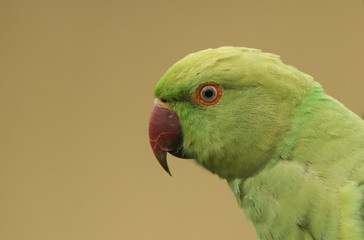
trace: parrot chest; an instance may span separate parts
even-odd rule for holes
[[[339,234],[340,204],[337,192],[333,189],[327,188],[321,180],[295,163],[286,161],[278,164],[273,168],[257,175],[244,181],[236,180],[229,183],[229,184],[237,199],[239,204],[244,210],[245,214],[253,223],[258,235],[262,240],[287,239],[303,240],[310,239],[338,239]]]

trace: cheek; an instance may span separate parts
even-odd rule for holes
[[[180,122],[183,134],[185,152],[186,151],[195,158],[201,157],[204,158],[211,157],[211,155],[224,155],[228,149],[229,145],[237,143],[236,138],[232,136],[236,129],[234,125],[231,122],[236,120],[237,116],[230,111],[231,114],[223,113],[226,109],[223,104],[219,103],[213,106],[198,106],[191,103],[179,103],[174,106],[174,109],[179,117]]]
[[[216,115],[210,116],[206,116],[206,114],[194,114],[189,116],[189,118],[181,120],[181,124],[184,137],[184,146],[187,151],[192,154],[196,157],[207,157],[211,154],[216,154],[221,151],[224,147],[224,135],[221,129],[224,129],[220,123],[219,119]]]

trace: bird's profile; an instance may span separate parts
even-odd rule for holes
[[[150,141],[154,154],[165,170],[169,173],[166,158],[167,151],[177,157],[193,159],[200,165],[222,178],[226,179],[239,204],[255,227],[258,237],[263,240],[355,240],[364,239],[364,121],[336,100],[325,93],[320,85],[310,76],[282,62],[277,55],[262,52],[255,49],[235,47],[222,47],[215,49],[207,49],[187,56],[173,65],[160,80],[155,89],[155,102],[149,124]]]

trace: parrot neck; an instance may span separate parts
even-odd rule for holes
[[[340,173],[341,178],[349,177],[363,182],[364,177],[354,173],[357,169],[362,168],[359,158],[364,155],[364,151],[358,149],[364,149],[364,123],[362,119],[339,102],[333,98],[325,94],[319,84],[310,90],[298,108],[296,113],[293,118],[291,126],[276,149],[275,153],[271,159],[261,171],[273,168],[278,162],[287,161],[294,161],[299,163],[310,171],[318,172],[323,175],[332,178],[334,182],[339,182],[340,178],[337,177],[341,164],[349,158],[355,159],[358,158],[357,165],[351,165],[347,163],[345,167],[346,173]]]
[[[286,133],[281,142],[278,146],[275,153],[271,159],[267,164],[264,169],[269,169],[276,165],[280,160],[288,160],[292,159],[293,151],[299,141],[300,134],[303,129],[302,128],[303,123],[309,121],[311,114],[312,108],[317,107],[316,102],[328,97],[323,91],[320,85],[317,84],[308,92],[305,98],[303,98],[302,103],[298,106],[297,112],[293,118],[290,129]]]
[[[274,127],[279,134],[273,135],[279,139],[275,144],[270,146],[270,148],[263,151],[259,151],[255,152],[256,156],[260,157],[259,153],[265,154],[262,166],[254,171],[236,178],[240,181],[244,182],[245,180],[253,177],[266,170],[274,167],[279,161],[292,160],[293,158],[294,151],[300,141],[301,132],[305,130],[302,127],[304,122],[310,122],[312,109],[321,105],[316,103],[329,96],[324,93],[320,85],[314,82],[311,86],[300,100],[300,102],[295,105],[286,106],[281,110],[282,114],[281,118],[291,118],[292,120],[286,124],[282,120],[283,124]],[[234,180],[235,178],[226,178],[229,182]],[[284,113],[284,109],[290,109]],[[252,168],[246,168],[251,171]]]

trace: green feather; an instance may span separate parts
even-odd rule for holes
[[[243,208],[247,216],[253,223],[260,239],[332,239],[355,240],[364,239],[364,223],[363,218],[364,199],[364,121],[337,101],[324,93],[320,85],[309,76],[292,67],[282,63],[278,56],[247,48],[223,47],[216,49],[209,49],[189,55],[172,66],[161,79],[155,90],[156,97],[168,100],[179,117],[183,133],[185,151],[200,165],[228,181],[230,187],[236,196],[239,206]],[[216,105],[206,106],[197,103],[194,98],[196,90],[201,83],[217,83],[222,88],[222,97]]]

